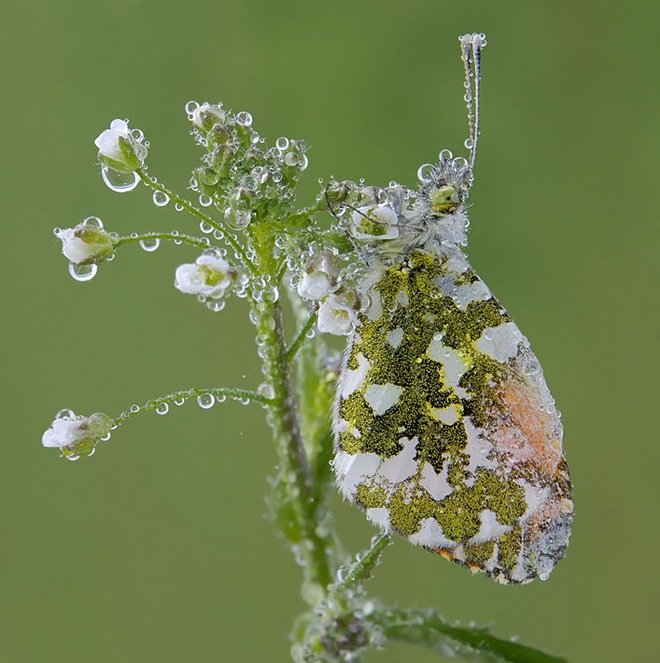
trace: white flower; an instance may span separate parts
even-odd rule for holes
[[[147,148],[142,142],[141,138],[136,138],[129,128],[127,120],[115,119],[110,123],[110,128],[103,131],[94,141],[98,151],[98,156],[101,161],[118,172],[131,172],[139,168],[147,153]],[[141,136],[141,132],[137,132],[137,136]]]
[[[211,104],[205,102],[193,109],[189,114],[189,118],[194,127],[203,131],[208,131],[216,124],[222,124],[226,117],[226,112],[220,106]]]
[[[72,228],[56,229],[55,234],[62,242],[62,253],[72,264],[87,264],[99,262],[109,257],[114,252],[114,246],[111,236],[104,230],[101,222],[93,216]]]
[[[319,271],[314,272],[305,273],[299,281],[297,285],[297,291],[300,297],[311,300],[316,300],[321,299],[330,293],[332,286],[328,275]]]
[[[317,323],[319,331],[336,335],[346,335],[350,333],[357,319],[357,315],[353,298],[344,294],[334,294],[329,296],[319,305]]]
[[[352,212],[350,226],[350,233],[357,239],[375,239],[379,240],[394,239],[399,236],[398,217],[395,211],[385,204],[360,207]]]
[[[312,300],[318,300],[330,294],[336,287],[339,275],[339,262],[335,253],[328,250],[323,250],[313,254],[307,264],[297,285],[297,291],[301,298]]]
[[[66,457],[77,457],[81,455],[91,455],[97,442],[110,433],[112,423],[110,418],[102,413],[95,413],[89,416],[77,415],[72,410],[62,410],[57,414],[50,427],[42,436],[42,443],[45,448],[59,448]]]
[[[175,280],[175,287],[180,291],[186,294],[200,295],[206,298],[217,299],[221,298],[232,280],[233,270],[229,264],[222,258],[216,255],[206,253],[198,257],[194,264],[183,264],[176,269]]]

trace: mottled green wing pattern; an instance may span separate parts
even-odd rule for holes
[[[564,556],[572,522],[571,484],[562,450],[562,425],[539,364],[524,337],[457,249],[442,255],[416,248],[391,267],[376,266],[363,283],[363,295],[370,300],[351,338],[338,389],[334,420],[336,480],[342,495],[365,510],[368,518],[374,523],[474,570],[480,570],[502,582],[527,582],[536,577],[547,578],[557,561]]]

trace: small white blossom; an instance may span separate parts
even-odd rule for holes
[[[203,254],[192,264],[183,264],[176,269],[175,280],[175,287],[180,291],[186,294],[200,295],[206,298],[217,299],[221,298],[232,281],[233,269],[224,259],[216,255],[208,254]]]
[[[89,416],[77,415],[72,410],[62,410],[57,414],[50,427],[42,436],[42,443],[45,448],[59,448],[66,457],[77,457],[81,455],[91,455],[97,442],[111,432],[111,419],[103,413],[95,413]]]
[[[85,221],[72,228],[57,229],[55,233],[62,243],[62,254],[73,264],[87,264],[99,262],[107,258],[113,253],[114,245],[111,236],[103,229],[102,225],[95,225]]]
[[[348,335],[352,329],[357,319],[357,313],[355,309],[355,303],[352,298],[346,294],[331,294],[319,305],[317,323],[319,331],[336,335]]]
[[[320,300],[331,292],[332,286],[328,275],[319,271],[315,272],[305,273],[299,281],[297,285],[297,291],[300,297],[310,300]]]
[[[379,240],[395,239],[399,236],[398,217],[395,211],[385,204],[360,207],[352,212],[350,224],[350,232],[356,239]]]
[[[142,142],[134,136],[130,129],[127,120],[115,119],[110,123],[110,128],[103,131],[94,141],[98,151],[98,156],[101,161],[118,172],[131,172],[139,168],[147,153],[147,148]]]
[[[308,262],[297,285],[297,292],[301,298],[311,300],[318,300],[330,294],[336,287],[339,275],[339,262],[336,254],[328,250],[324,250],[315,253]]]

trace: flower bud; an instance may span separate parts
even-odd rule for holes
[[[297,287],[297,292],[301,298],[311,300],[318,300],[330,294],[335,288],[338,282],[339,270],[339,261],[337,255],[328,249],[314,253],[304,268],[303,273],[298,282]]]
[[[42,436],[42,443],[45,448],[59,448],[63,455],[71,459],[75,459],[81,456],[90,456],[94,451],[97,443],[103,438],[109,435],[112,425],[112,420],[105,413],[94,413],[88,417],[77,415],[72,410],[62,410],[57,414],[50,427]]]
[[[98,149],[98,157],[101,162],[116,171],[122,173],[128,173],[140,168],[147,154],[147,147],[129,128],[127,120],[115,119],[110,123],[110,128],[103,131],[95,140],[95,144]],[[142,136],[139,131],[138,136]]]
[[[225,122],[226,116],[226,112],[221,105],[215,105],[205,102],[193,108],[189,114],[189,118],[193,126],[203,132],[208,132],[217,124],[221,125]]]
[[[114,253],[114,245],[111,235],[104,230],[101,222],[93,216],[72,228],[57,229],[55,233],[62,243],[62,253],[71,263],[76,265],[97,264],[109,258]]]

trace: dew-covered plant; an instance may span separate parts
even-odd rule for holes
[[[161,415],[191,399],[205,410],[230,398],[263,409],[279,459],[270,484],[270,502],[275,527],[287,542],[302,573],[301,594],[307,610],[296,619],[290,636],[293,661],[357,661],[368,648],[382,648],[392,639],[430,647],[442,656],[484,661],[557,661],[562,660],[490,634],[486,629],[448,624],[435,609],[424,610],[389,607],[367,594],[366,581],[371,577],[390,539],[385,530],[374,536],[364,550],[351,557],[340,542],[328,507],[333,488],[331,415],[342,358],[327,335],[346,336],[354,332],[358,316],[371,305],[365,274],[375,256],[387,264],[389,252],[395,257],[405,236],[401,223],[414,223],[430,210],[453,210],[458,203],[461,183],[472,179],[473,164],[442,150],[437,164],[421,166],[418,175],[422,186],[416,191],[393,182],[383,188],[360,181],[320,181],[318,195],[308,206],[299,206],[295,191],[309,163],[305,141],[279,136],[271,147],[253,126],[252,116],[245,111],[235,113],[218,103],[190,101],[185,107],[194,141],[202,153],[200,163],[192,169],[188,197],[173,192],[147,169],[149,144],[142,132],[129,126],[128,120],[116,119],[95,140],[103,181],[113,192],[126,193],[141,185],[150,191],[153,204],[187,212],[192,223],[182,230],[121,234],[106,229],[100,219],[91,216],[73,228],[55,228],[73,279],[87,282],[126,245],[138,244],[146,251],[154,251],[166,240],[189,250],[189,258],[174,270],[174,286],[217,314],[231,296],[245,300],[246,321],[256,332],[256,355],[264,380],[252,390],[225,386],[184,389],[131,406],[114,417],[100,412],[85,416],[68,409],[59,412],[41,440],[46,447],[58,448],[65,459],[74,460],[93,455],[99,446],[135,417],[152,410]],[[289,338],[285,333],[284,316],[292,316],[297,331]],[[485,45],[482,35],[462,37],[464,60],[473,36]],[[471,126],[471,147],[474,151],[479,126]],[[472,60],[466,83],[479,72]],[[453,179],[439,182],[449,172]],[[457,226],[458,242],[464,229]]]

